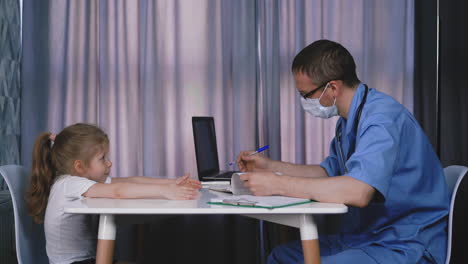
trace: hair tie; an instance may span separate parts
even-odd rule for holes
[[[51,142],[51,147],[53,147],[56,136],[57,135],[52,133],[49,135],[49,139]]]

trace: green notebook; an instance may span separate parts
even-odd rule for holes
[[[308,199],[288,197],[282,196],[264,196],[242,195],[236,196],[229,196],[216,198],[212,198],[208,204],[221,205],[235,206],[240,207],[263,208],[271,209],[291,206],[314,202]]]

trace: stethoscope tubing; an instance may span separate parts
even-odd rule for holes
[[[346,162],[353,153],[354,153],[355,149],[355,143],[356,139],[354,139],[354,142],[350,142],[350,148],[348,154],[348,158],[345,160],[342,149],[341,144],[341,121],[337,126],[336,128],[335,135],[338,150],[337,152],[339,153],[341,162],[343,165],[346,174],[349,172],[346,165]],[[367,99],[368,92],[369,88],[366,84],[364,84],[365,88],[365,93],[363,98],[358,108],[356,116],[354,120],[353,129],[356,136],[357,138],[357,133],[358,125],[360,121],[361,113]]]

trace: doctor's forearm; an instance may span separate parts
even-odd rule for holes
[[[281,173],[293,176],[306,177],[316,178],[317,177],[327,177],[328,175],[324,169],[318,165],[299,165],[291,163],[278,161],[274,161],[270,167],[271,171],[277,172],[281,172]]]
[[[299,177],[283,176],[278,187],[278,194],[288,196],[313,199],[320,202],[335,203],[341,203],[358,207],[366,207],[375,192],[372,187],[348,176],[325,177],[321,178],[309,178]]]

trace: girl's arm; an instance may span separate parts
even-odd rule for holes
[[[187,175],[180,177],[176,179],[162,179],[147,177],[138,176],[121,178],[112,178],[111,182],[114,183],[118,183],[125,182],[129,183],[150,184],[156,184],[163,185],[174,184],[197,188],[199,189],[202,187],[200,181],[191,179],[189,178],[189,174],[185,174]]]
[[[83,195],[84,197],[100,198],[129,199],[146,198],[159,198],[175,200],[186,200],[195,199],[198,194],[198,189],[192,187],[173,184],[162,185],[154,184],[145,184],[121,182],[107,184],[101,183],[97,183],[91,186]]]
[[[175,179],[163,179],[148,177],[138,176],[134,176],[132,177],[114,178],[113,177],[111,182],[114,183],[118,183],[125,182],[130,183],[149,184],[169,184],[175,181],[173,180]]]

